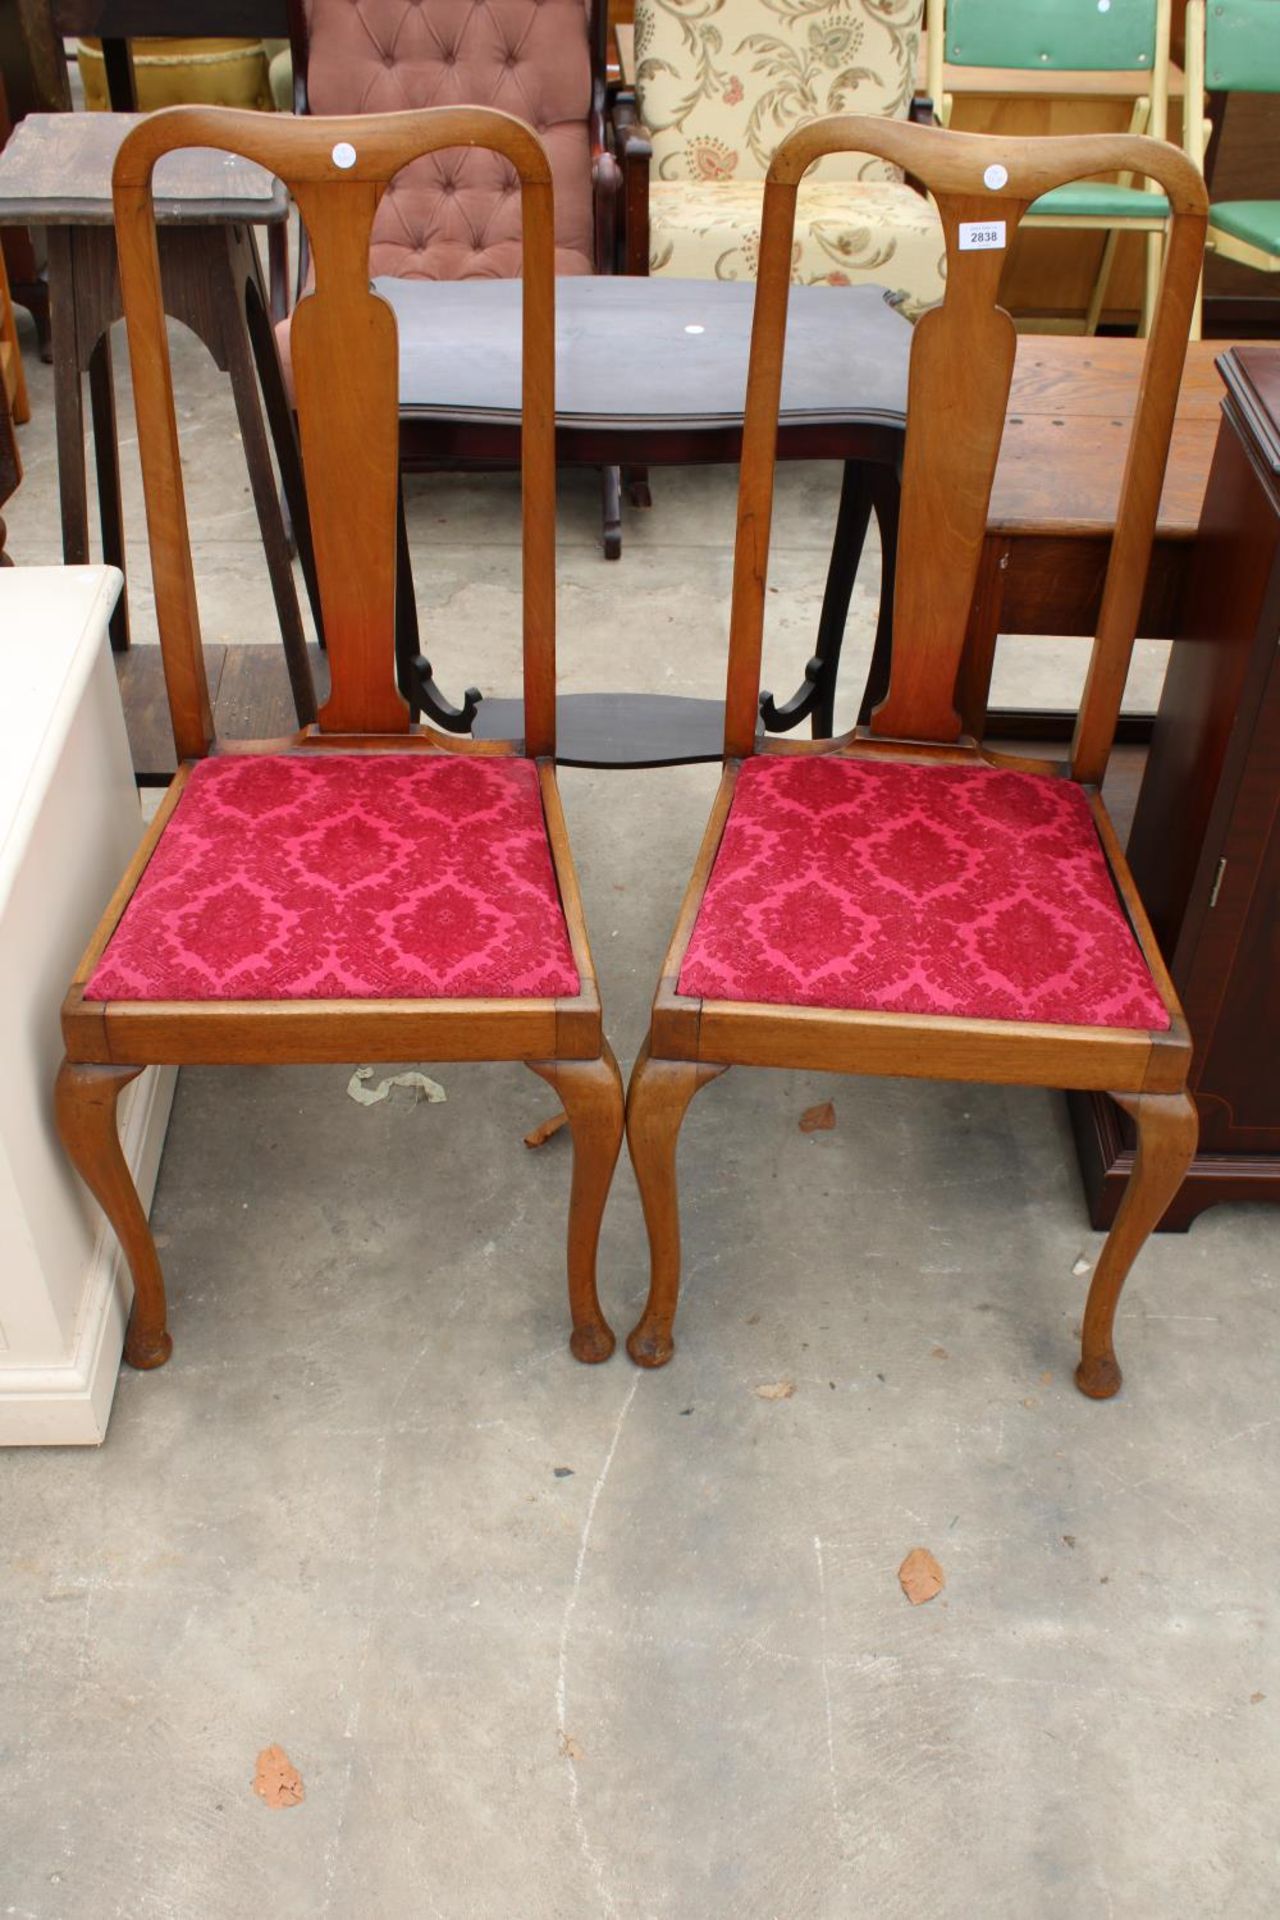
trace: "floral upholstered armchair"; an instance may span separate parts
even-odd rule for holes
[[[624,175],[627,269],[696,278],[755,279],[764,176],[776,145],[797,123],[845,110],[907,119],[912,103],[923,0],[635,0],[635,103],[621,102],[616,124]],[[944,249],[941,230],[930,203],[878,158],[844,155],[827,157],[800,186],[792,278],[803,283],[875,282],[903,294],[907,311],[917,311],[942,297]]]

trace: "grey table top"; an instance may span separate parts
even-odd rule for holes
[[[755,284],[652,277],[566,277],[557,280],[556,419],[564,425],[682,429],[741,422]],[[497,423],[518,423],[520,398],[520,283],[507,280],[444,282],[380,278],[373,284],[396,312],[399,331],[401,416]],[[903,425],[911,328],[872,286],[792,288],[781,406],[781,423]]]
[[[145,115],[84,112],[28,115],[17,127],[0,156],[0,223],[39,226],[112,226],[111,172],[116,154],[127,132]],[[288,200],[284,186],[263,168],[243,158],[210,149],[190,149],[164,156],[155,167],[154,185],[157,223],[219,224],[234,220],[270,223],[287,218]]]

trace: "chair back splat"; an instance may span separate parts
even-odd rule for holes
[[[244,155],[282,179],[299,205],[315,258],[315,286],[295,310],[292,339],[297,408],[331,678],[331,694],[318,716],[319,735],[411,736],[409,711],[395,684],[394,641],[398,448],[398,360],[395,316],[369,286],[369,236],[380,197],[397,172],[419,157],[448,148],[483,148],[507,159],[519,175],[523,240],[523,428],[522,437],[524,750],[533,757],[555,753],[555,655],[554,239],[551,172],[545,151],[532,129],[505,113],[482,108],[450,108],[343,119],[273,121],[271,116],[219,108],[181,107],[152,114],[120,148],[112,178],[123,297],[128,326],[160,637],[178,756],[203,756],[214,743],[214,727],[201,647],[156,242],[150,178],[157,160],[176,147],[201,146]],[[450,751],[471,751],[473,743],[423,728],[411,737]]]
[[[946,297],[916,325],[911,353],[891,677],[887,696],[870,718],[870,735],[919,743],[954,744],[962,733],[954,693],[976,581],[1013,369],[1016,340],[1012,319],[997,304],[1001,271],[1019,222],[1033,201],[1055,187],[1100,174],[1128,172],[1153,178],[1169,198],[1172,220],[1156,326],[1148,340],[1126,461],[1102,605],[1073,746],[1071,772],[1084,783],[1100,783],[1114,736],[1150,555],[1200,266],[1208,205],[1203,180],[1185,156],[1162,142],[1127,134],[1005,140],[855,116],[836,116],[802,126],[780,145],[767,176],[745,419],[734,578],[725,744],[726,757],[746,757],[755,745],[776,438],[797,187],[809,167],[824,154],[857,151],[882,157],[921,181],[934,197],[946,233]]]

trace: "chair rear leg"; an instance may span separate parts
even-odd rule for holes
[[[1075,1377],[1079,1389],[1091,1398],[1104,1399],[1116,1394],[1123,1380],[1112,1343],[1113,1323],[1122,1288],[1138,1253],[1176,1195],[1194,1154],[1198,1138],[1198,1116],[1194,1101],[1186,1093],[1174,1095],[1111,1095],[1136,1124],[1138,1139],[1135,1165],[1090,1285],[1083,1326],[1082,1358]]]
[[[573,1141],[573,1168],[568,1227],[568,1278],[572,1333],[569,1347],[577,1360],[591,1365],[609,1359],[616,1339],[601,1310],[597,1289],[597,1250],[604,1210],[622,1140],[624,1103],[621,1077],[615,1057],[606,1043],[598,1060],[529,1062],[530,1069],[552,1085],[564,1105]]]
[[[134,1368],[149,1369],[163,1365],[171,1355],[172,1341],[167,1329],[164,1282],[150,1228],[120,1144],[116,1114],[119,1095],[143,1070],[140,1066],[81,1065],[64,1059],[55,1084],[55,1117],[60,1138],[74,1166],[101,1206],[122,1247],[134,1281],[134,1301],[125,1343],[125,1357]]]
[[[681,1258],[676,1162],[679,1131],[687,1108],[698,1090],[727,1070],[726,1066],[652,1058],[646,1041],[633,1069],[627,1099],[628,1145],[640,1192],[649,1240],[651,1271],[650,1289],[644,1312],[626,1342],[633,1362],[649,1369],[665,1365],[675,1351],[672,1329],[678,1302]]]

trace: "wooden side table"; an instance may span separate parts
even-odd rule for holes
[[[1196,539],[1190,557],[1181,630],[1174,645],[1128,847],[1131,866],[1185,1007],[1195,1046],[1191,1085],[1202,1119],[1200,1147],[1187,1181],[1161,1225],[1184,1230],[1202,1210],[1220,1200],[1280,1200],[1280,347],[1238,346],[1225,353],[1219,367],[1227,390]],[[1105,1096],[1074,1094],[1072,1112],[1094,1225],[1109,1226],[1133,1164],[1133,1142],[1122,1117]]]
[[[124,570],[124,552],[110,329],[121,313],[110,184],[115,152],[138,116],[119,114],[28,114],[0,156],[0,222],[44,227],[48,234],[59,477],[64,559],[74,565],[90,559],[81,375],[88,371],[104,557]],[[268,303],[250,225],[283,223],[287,217],[286,191],[260,168],[236,156],[191,149],[165,157],[156,171],[156,209],[166,310],[197,334],[230,380],[300,725],[315,719],[314,695],[284,522],[276,490],[258,390],[260,380],[282,466],[298,460],[271,332]],[[121,651],[129,642],[123,595],[111,625],[112,646]]]

